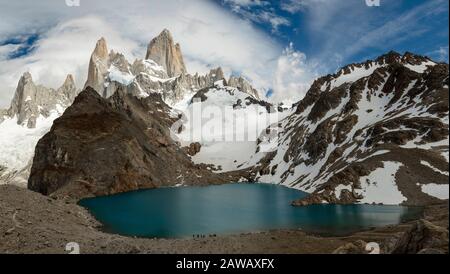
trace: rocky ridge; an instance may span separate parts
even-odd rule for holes
[[[303,100],[294,105],[294,110],[282,113],[283,118],[264,131],[270,133],[275,126],[279,135],[268,139],[274,149],[270,152],[261,148],[268,142],[262,138],[254,143],[205,142],[188,139],[196,129],[184,124],[178,129],[178,137],[187,136],[187,140],[173,145],[188,148],[180,151],[185,157],[189,153],[195,163],[209,168],[216,175],[200,176],[212,178],[221,172],[237,172],[242,176],[233,179],[266,182],[276,182],[311,193],[309,197],[292,203],[298,205],[330,203],[365,203],[421,205],[437,203],[449,198],[444,194],[448,183],[448,65],[436,63],[426,58],[408,53],[403,55],[391,52],[372,61],[346,66],[337,73],[320,78],[315,81]],[[167,73],[160,65],[151,60],[137,61],[131,66],[121,54],[111,52],[113,66],[108,71],[106,92],[103,97],[108,101],[125,94],[135,100],[154,100],[155,96],[162,99],[160,105],[167,101],[165,89],[152,84],[183,83],[198,84],[199,78],[184,74],[165,82],[153,80],[158,77],[166,77]],[[194,99],[198,99],[204,107],[233,105],[233,116],[248,115],[249,106],[261,106],[257,113],[265,115],[279,114],[277,108],[252,96],[238,87],[241,82],[233,77],[231,85],[223,79],[215,82],[189,95],[191,99],[186,110],[192,109]],[[60,185],[49,191],[33,186],[34,182],[45,185],[46,166],[60,165],[58,157],[46,162],[41,160],[42,155],[50,154],[46,149],[52,148],[54,153],[58,153],[51,141],[43,142],[36,151],[35,164],[39,172],[30,181],[30,188],[48,194],[59,190]],[[155,173],[161,175],[158,169],[143,172],[148,162],[138,163],[133,174],[143,177],[144,186],[131,186],[118,187],[118,192],[145,187],[161,186],[154,180]],[[107,181],[94,175],[89,180],[82,171],[85,167],[77,167],[76,176],[71,182],[79,180],[86,181],[91,185],[102,184]],[[98,134],[103,135],[101,128],[90,136],[72,137],[75,143],[56,144],[65,151]],[[139,76],[130,78],[129,84],[124,84],[125,74],[129,72],[135,73],[143,68],[155,74],[139,72]],[[156,107],[140,109],[134,102],[125,112],[144,112]],[[145,127],[140,127],[137,131],[127,130],[138,136],[144,132],[142,139],[155,137],[145,132]],[[167,96],[180,100],[187,95],[182,90],[179,94],[172,89]],[[170,123],[161,124],[159,132],[167,131],[177,119],[173,118]],[[97,193],[115,193],[114,188],[111,184]],[[224,78],[220,68],[210,73],[211,77]],[[136,154],[133,148],[120,148],[127,156]],[[90,150],[105,146],[102,142],[95,140]],[[107,179],[112,182],[119,177],[108,171]],[[70,115],[61,120],[70,124],[73,119]],[[170,186],[181,182],[175,178],[170,178]],[[112,163],[120,171],[124,162]],[[142,116],[144,121],[152,121],[153,116]],[[112,139],[117,138],[118,132],[108,133]],[[76,167],[82,162],[80,157],[73,162]],[[172,142],[166,133],[164,144]],[[114,112],[118,109],[107,109],[105,113]],[[225,154],[217,158],[217,150]],[[193,142],[199,142],[199,146],[191,147]],[[64,173],[59,170],[55,180]],[[167,161],[171,161],[172,155],[167,155]],[[166,114],[172,108],[167,105]],[[56,127],[51,134],[59,132]],[[112,161],[118,159],[110,155]],[[221,180],[208,180],[215,183]],[[231,150],[230,145],[237,147]]]

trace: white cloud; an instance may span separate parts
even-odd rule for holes
[[[9,44],[1,46],[0,47],[0,61],[7,59],[12,54],[17,50],[20,48],[20,44]]]
[[[258,23],[267,23],[271,25],[273,33],[277,33],[280,26],[290,26],[291,24],[289,20],[284,17],[278,15],[274,12],[270,3],[266,1],[256,0],[225,0],[222,2],[229,4],[233,12],[240,15],[243,18],[250,21]],[[260,7],[260,9],[254,9],[254,7]]]
[[[431,57],[438,61],[444,62],[448,62],[449,56],[449,46],[440,46],[439,48],[433,51],[427,53],[426,55]]]
[[[118,32],[99,18],[94,16],[88,16],[80,18],[69,20],[56,26],[43,35],[43,36],[36,44],[35,49],[30,55],[20,58],[0,61],[0,82],[3,84],[1,88],[1,100],[3,106],[8,106],[18,81],[23,72],[28,71],[32,74],[34,80],[38,83],[55,88],[59,87],[63,82],[67,74],[74,74],[77,86],[82,87],[86,79],[89,57],[99,36],[96,28],[102,29],[103,32],[108,34],[108,41],[112,48],[119,49],[130,58],[134,57],[132,52],[139,48],[138,43],[128,39],[122,38]]]
[[[260,0],[224,0],[225,3],[228,3],[237,6],[262,6],[269,5],[270,3]]]
[[[280,102],[284,101],[289,103],[293,103],[303,98],[312,83],[313,79],[317,77],[317,74],[314,70],[315,65],[308,63],[306,57],[303,53],[294,50],[292,42],[284,51],[282,56],[278,60],[273,85],[273,95],[270,99],[275,102]]]
[[[143,57],[147,43],[164,28],[171,30],[175,40],[180,43],[190,72],[198,71],[205,72],[208,67],[222,66],[227,71],[241,72],[253,82],[257,88],[269,88],[277,59],[282,51],[282,46],[265,33],[254,28],[250,22],[241,19],[212,2],[199,0],[145,1],[141,0],[117,1],[98,0],[94,1],[81,1],[81,7],[66,7],[63,1],[12,1],[0,0],[2,23],[0,27],[0,41],[22,34],[39,33],[40,37],[33,52],[29,55],[18,59],[0,61],[0,107],[7,107],[21,74],[25,71],[30,71],[36,82],[56,88],[62,83],[66,74],[73,73],[79,85],[84,85],[89,57],[98,38],[104,36],[111,48],[124,53],[130,58]]]
[[[440,47],[438,51],[439,55],[439,57],[438,57],[440,61],[447,61],[448,63],[449,53],[449,46],[443,46],[445,47]]]
[[[397,48],[401,43],[435,30],[426,24],[424,24],[425,20],[433,20],[448,11],[448,0],[431,0],[416,4],[409,8],[402,7],[402,1],[381,1],[381,7],[368,7],[364,0],[288,0],[281,7],[291,12],[301,11],[305,16],[304,32],[309,33],[308,39],[310,43],[315,45],[315,51],[319,53],[315,57],[330,69],[334,65],[328,61],[333,60],[335,53],[339,54],[344,61],[359,61],[357,60],[349,60],[353,57],[364,53],[369,49],[373,51],[386,51]],[[371,59],[377,56],[366,56]]]
[[[297,12],[306,10],[307,8],[311,8],[312,5],[326,3],[326,1],[334,1],[332,0],[285,0],[280,3],[280,8],[291,13],[295,13]]]

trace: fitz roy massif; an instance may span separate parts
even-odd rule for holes
[[[87,79],[84,87],[76,87],[73,75],[61,80],[61,87],[54,89],[37,84],[28,71],[19,80],[9,108],[0,111],[0,217],[0,252],[64,252],[63,245],[70,241],[79,241],[90,252],[163,252],[167,249],[160,240],[131,238],[106,233],[98,229],[99,225],[77,202],[86,198],[102,197],[139,190],[172,187],[178,188],[243,183],[275,184],[302,191],[308,194],[285,202],[290,206],[299,207],[331,205],[352,205],[421,206],[430,217],[403,226],[398,235],[389,229],[376,232],[376,240],[390,242],[382,246],[385,253],[416,253],[427,248],[448,252],[448,229],[440,223],[445,216],[430,213],[448,200],[449,152],[449,65],[412,53],[388,52],[373,60],[346,65],[333,74],[317,78],[301,100],[291,105],[271,103],[244,77],[234,75],[227,78],[220,66],[203,75],[187,71],[181,47],[168,30],[164,30],[148,44],[140,60],[128,60],[119,51],[109,49],[107,39],[99,39],[90,58]],[[307,252],[332,252],[344,253],[365,249],[361,242],[371,240],[368,234],[354,235],[358,241],[318,237],[315,241],[322,243],[323,250],[303,250]],[[204,109],[227,109],[227,114],[208,119],[210,126],[221,127],[219,131],[204,130],[204,121],[194,122],[197,107]],[[194,252],[199,249],[195,241],[174,239],[175,252]],[[300,230],[291,235],[277,235],[289,242],[306,237]],[[244,140],[233,137],[228,140],[226,132],[242,133]],[[247,237],[264,240],[264,234],[240,236],[245,243]],[[210,252],[225,251],[211,243]],[[425,235],[425,242],[412,241],[418,235]],[[224,236],[217,241],[226,241],[235,236]],[[255,132],[255,138],[246,138]]]

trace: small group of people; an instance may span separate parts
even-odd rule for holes
[[[207,235],[201,234],[195,234],[197,235],[192,235],[194,239],[195,238],[201,238],[212,237],[216,237],[216,234],[211,234]]]

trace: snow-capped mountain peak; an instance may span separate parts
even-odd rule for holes
[[[169,77],[175,77],[187,72],[183,58],[180,45],[175,43],[169,30],[164,29],[158,36],[151,40],[148,46],[146,55],[145,59],[149,59],[153,60],[164,68],[167,73]]]
[[[407,52],[403,55],[400,54],[394,51],[392,51],[379,57],[374,60],[368,60],[362,63],[355,63],[347,65],[340,69],[334,74],[320,78],[315,81],[322,82],[321,91],[327,91],[346,83],[354,82],[364,77],[370,76],[376,69],[389,66],[390,65],[397,64],[405,67],[418,73],[422,73],[432,66],[437,64],[428,58]]]

